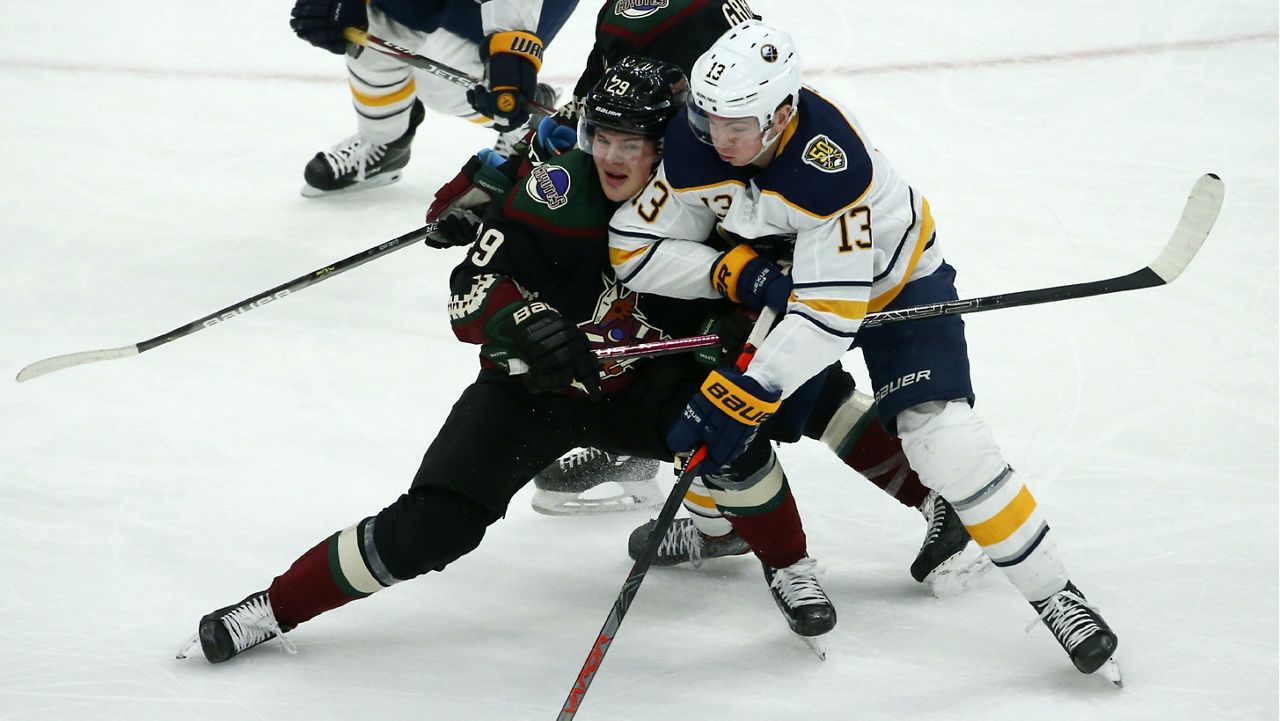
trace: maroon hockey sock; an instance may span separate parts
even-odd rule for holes
[[[805,556],[807,551],[807,543],[800,516],[789,486],[784,486],[782,501],[773,509],[758,515],[725,515],[735,530],[746,541],[758,558],[772,568],[783,568],[791,565]]]
[[[347,584],[334,577],[341,572],[331,561],[331,556],[336,556],[336,546],[339,534],[335,533],[299,557],[287,571],[274,579],[269,589],[269,596],[274,614],[281,627],[288,630],[318,615],[366,595],[349,588],[343,589]]]
[[[916,472],[911,468],[902,448],[900,439],[890,436],[876,417],[869,413],[850,434],[853,440],[848,448],[841,448],[840,456],[845,463],[904,505],[914,508],[920,507],[929,490],[922,484]]]

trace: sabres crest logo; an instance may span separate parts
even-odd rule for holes
[[[777,48],[771,44],[763,44],[760,49],[760,53],[763,60],[769,63],[777,62],[779,56]]]
[[[837,144],[824,134],[819,134],[810,140],[804,149],[802,158],[804,163],[812,166],[823,172],[830,173],[837,173],[843,171],[847,166],[847,157],[845,151]]]
[[[562,167],[550,165],[541,165],[533,170],[530,174],[526,186],[526,191],[532,199],[547,206],[553,210],[563,207],[568,201],[567,196],[571,183],[570,173]]]

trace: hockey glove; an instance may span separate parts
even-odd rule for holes
[[[467,91],[468,102],[477,112],[494,120],[494,128],[502,133],[524,125],[529,116],[525,103],[534,99],[537,85],[537,76],[542,62],[543,43],[536,35],[521,31],[504,31],[492,34],[481,47],[481,54],[487,65],[488,87],[477,86]]]
[[[722,254],[713,265],[711,279],[714,288],[730,300],[756,310],[767,307],[783,313],[792,293],[792,282],[775,263],[761,257],[748,245],[740,244]]]
[[[714,368],[731,362],[742,349],[754,325],[754,319],[741,312],[736,312],[724,315],[708,316],[704,321],[699,331],[699,335],[715,334],[720,336],[720,340],[716,345],[697,349],[694,353],[694,358],[700,363]]]
[[[536,301],[521,304],[501,323],[506,326],[499,334],[508,337],[514,354],[529,365],[529,371],[521,376],[525,384],[532,392],[547,392],[569,388],[576,379],[593,400],[600,396],[598,361],[584,333],[575,325],[546,303]]]
[[[463,209],[455,209],[450,211],[436,221],[437,226],[435,230],[431,232],[425,240],[425,244],[430,247],[440,249],[455,247],[468,246],[476,240],[481,222],[481,218],[472,211]]]
[[[366,0],[296,0],[291,12],[290,24],[294,32],[302,39],[313,45],[337,54],[344,54],[348,43],[341,33],[347,27],[357,27],[363,29],[367,27]]]
[[[576,146],[577,136],[575,128],[562,124],[553,116],[548,116],[539,121],[530,148],[530,160],[536,164],[545,162]]]
[[[704,468],[708,472],[713,472],[727,465],[744,452],[754,439],[761,424],[774,414],[780,406],[780,392],[767,390],[758,383],[738,370],[726,366],[709,374],[698,393],[690,400],[681,416],[667,433],[666,440],[668,446],[675,454],[691,450],[700,442],[705,443],[707,452]]]
[[[513,178],[518,163],[511,161],[491,149],[486,148],[470,158],[454,178],[437,190],[432,203],[426,214],[426,222],[433,222],[454,211],[466,210],[481,213],[480,209],[492,199],[505,197],[514,182]]]

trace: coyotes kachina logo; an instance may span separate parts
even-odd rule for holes
[[[665,335],[649,323],[639,308],[637,292],[626,289],[612,274],[604,273],[603,278],[605,289],[598,298],[593,321],[579,326],[590,342],[597,347],[611,347],[665,339]],[[637,359],[606,360],[601,367],[602,379],[617,376],[625,372]]]

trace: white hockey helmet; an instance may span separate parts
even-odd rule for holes
[[[707,143],[711,143],[707,113],[734,118],[754,117],[765,135],[764,145],[769,145],[781,132],[781,127],[770,137],[774,112],[789,99],[793,107],[797,101],[801,85],[800,60],[794,43],[789,34],[757,20],[748,20],[729,29],[695,62],[690,76],[689,121],[698,137]]]

